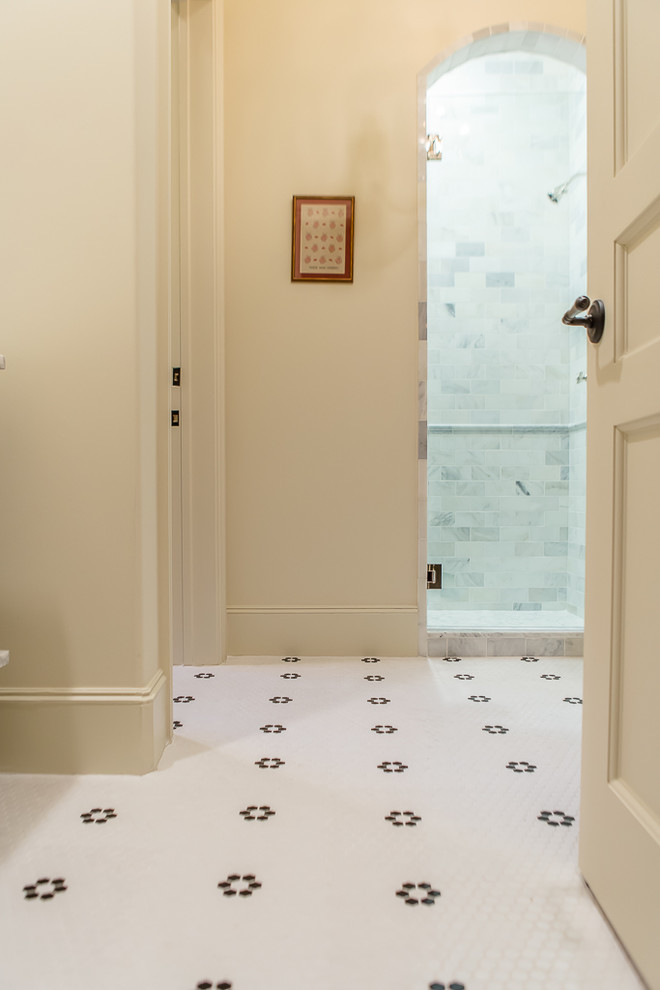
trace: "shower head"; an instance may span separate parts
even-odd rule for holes
[[[547,193],[547,195],[551,202],[558,203],[560,199],[564,196],[567,190],[567,184],[565,183],[561,185],[554,188],[555,189]]]
[[[571,183],[577,178],[582,176],[586,176],[586,172],[580,172],[575,174],[565,182],[558,185],[552,191],[547,193],[547,195],[551,202],[556,204],[566,193]]]

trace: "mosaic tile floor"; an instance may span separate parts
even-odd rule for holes
[[[581,662],[563,659],[430,660],[370,658],[333,660],[274,658],[203,669],[175,669],[175,737],[156,772],[141,778],[121,776],[57,777],[1,776],[0,985],[4,990],[266,990],[547,990],[631,990],[642,985],[577,874]]]

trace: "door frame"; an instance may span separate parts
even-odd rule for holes
[[[223,21],[221,0],[172,0],[172,12],[178,12],[178,30],[172,30],[170,42],[178,48],[178,78],[171,72],[170,99],[179,103],[178,169],[173,169],[172,181],[179,180],[179,274],[175,262],[177,225],[171,223],[170,278],[180,278],[181,388],[169,388],[174,403],[178,399],[180,427],[169,427],[180,432],[180,474],[174,444],[170,443],[169,499],[170,503],[170,600],[173,643],[179,643],[172,662],[197,665],[223,663],[226,659],[225,503],[224,316],[223,298],[224,240],[222,207],[223,127]],[[170,320],[170,376],[177,350],[175,319]],[[181,593],[180,607],[174,608],[174,593]]]

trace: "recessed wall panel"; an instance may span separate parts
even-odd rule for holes
[[[617,350],[619,356],[638,349],[651,343],[659,337],[658,321],[654,317],[656,285],[658,276],[657,259],[660,254],[660,220],[655,209],[635,224],[637,229],[645,222],[645,229],[620,246],[616,256],[616,265],[624,268],[617,280],[617,291],[624,293],[620,310],[624,326],[616,328],[619,338]]]
[[[612,746],[612,775],[623,783],[634,801],[639,801],[660,827],[660,776],[657,771],[657,757],[660,750],[660,666],[658,648],[660,637],[660,530],[658,524],[658,493],[660,482],[660,415],[654,422],[624,431],[618,431],[617,448],[615,519],[618,547],[616,567],[619,571],[615,601],[614,627],[620,631],[614,642],[615,664]]]
[[[615,84],[618,91],[617,105],[619,109],[617,124],[619,144],[623,151],[623,163],[631,157],[660,122],[660,104],[656,96],[660,90],[660,60],[657,55],[657,40],[660,35],[660,4],[655,2],[641,3],[631,3],[627,0],[618,0],[617,15],[621,30],[618,50],[615,56]]]

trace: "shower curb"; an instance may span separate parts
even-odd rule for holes
[[[428,657],[459,656],[482,657],[500,657],[520,655],[528,655],[568,657],[581,657],[583,653],[583,634],[572,631],[534,632],[479,631],[475,632],[437,631],[428,630]]]

